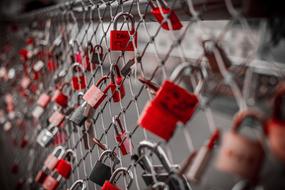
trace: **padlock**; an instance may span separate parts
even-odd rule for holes
[[[128,134],[123,127],[121,122],[117,115],[112,118],[112,122],[114,126],[116,134],[116,140],[119,146],[120,150],[122,154],[122,155],[126,155],[130,153],[133,147],[133,146],[128,136]],[[118,127],[118,125],[120,129],[120,133]]]
[[[64,95],[64,88],[65,88],[69,87],[70,83],[64,83],[60,88],[56,90],[52,98],[52,101],[56,102],[55,103],[63,108],[66,108],[68,105],[68,97],[65,93]]]
[[[50,125],[46,130],[46,128],[41,131],[37,137],[37,143],[43,147],[46,147],[52,142],[53,138],[58,131],[58,128],[56,126]]]
[[[32,66],[33,72],[34,80],[38,80],[42,74],[42,70],[44,67],[44,62],[41,60],[37,61],[33,66],[33,68]]]
[[[106,150],[100,155],[99,159],[96,163],[89,176],[89,178],[90,180],[98,185],[102,186],[103,185],[105,181],[110,179],[111,175],[115,169],[116,165],[120,162],[118,158],[116,156],[114,152],[110,150]],[[105,164],[106,156],[107,156],[113,160],[113,166],[111,167]]]
[[[157,182],[155,183],[151,186],[150,186],[143,190],[168,190],[169,189],[166,183],[162,182]]]
[[[285,83],[281,83],[277,88],[277,90],[275,98],[274,97],[273,112],[272,117],[267,120],[266,125],[266,130],[269,141],[269,145],[271,150],[275,157],[284,162],[285,164],[285,111],[284,107],[285,103]]]
[[[50,95],[49,97],[49,92],[47,93],[42,93],[38,99],[37,102],[37,104],[32,113],[32,116],[37,119],[39,119],[43,113],[45,109],[48,105],[51,99]]]
[[[103,55],[104,55],[103,51],[103,47],[102,46],[98,44],[99,45],[95,45],[93,51],[91,59],[91,63],[96,65],[100,65],[103,60]]]
[[[85,71],[91,71],[95,70],[96,66],[92,61],[91,63],[91,59],[93,55],[92,56],[94,49],[94,48],[91,42],[88,42],[87,47],[85,51],[85,61],[81,64],[83,64],[83,69],[84,67]]]
[[[178,166],[176,165],[172,165],[168,159],[165,152],[163,150],[159,145],[152,143],[148,141],[141,141],[138,147],[138,156],[142,161],[144,165],[145,171],[145,172],[142,176],[143,179],[147,186],[152,186],[156,181],[161,182],[163,182],[167,184],[170,190],[175,190],[179,189],[188,190],[189,186],[187,182],[184,177],[179,176],[177,172],[178,170]],[[163,165],[158,165],[154,166],[152,165],[150,159],[145,155],[147,154],[143,151],[146,149],[152,152],[151,153],[155,154],[161,163]]]
[[[73,90],[80,91],[78,90],[82,90],[86,88],[86,78],[84,74],[84,70],[82,66],[78,63],[74,63],[71,68],[72,70],[72,86]]]
[[[63,122],[65,118],[65,115],[64,115],[58,111],[54,111],[52,115],[50,116],[48,120],[51,125],[59,127]]]
[[[54,170],[59,174],[66,179],[68,179],[69,178],[72,171],[72,165],[74,164],[76,157],[76,155],[74,151],[70,149],[68,149],[63,157],[58,162]]]
[[[86,150],[89,150],[94,144],[93,138],[95,137],[94,131],[92,126],[93,122],[93,120],[91,119],[87,119],[84,123],[84,129],[82,131],[83,134],[82,135],[84,146]]]
[[[68,138],[66,131],[64,128],[65,125],[62,124],[64,124],[63,122],[60,126],[58,133],[57,132],[53,139],[53,145],[55,145],[55,146],[64,144],[67,140]]]
[[[219,44],[213,40],[206,40],[202,42],[202,46],[204,50],[204,53],[208,61],[209,65],[211,69],[214,73],[221,74],[221,66],[225,68],[223,69],[227,69],[231,66],[231,62],[225,52]],[[222,62],[220,66],[218,60],[221,60]],[[217,56],[220,56],[220,58],[217,58]]]
[[[76,180],[72,185],[71,187],[66,190],[75,190],[79,188],[81,188],[81,190],[86,190],[87,189],[87,185],[85,181],[81,180]]]
[[[125,13],[122,12],[122,13],[117,14],[114,19],[114,27],[110,34],[110,50],[113,51],[134,51],[134,45],[137,47],[137,34],[135,30],[135,22],[133,17],[131,14]],[[131,22],[131,31],[125,30],[117,30],[117,25],[118,19],[121,17],[127,17]]]
[[[110,180],[105,181],[105,182],[102,187],[102,190],[120,190],[120,188],[114,183],[119,179],[117,179],[119,174],[123,173],[124,176],[127,175],[129,176],[129,180],[126,188],[129,189],[130,189],[131,185],[133,181],[133,173],[126,168],[121,167],[117,169],[116,169],[112,175],[110,179]]]
[[[87,119],[91,112],[92,107],[88,104],[85,101],[83,104],[76,108],[72,114],[71,115],[69,119],[69,120],[77,126],[82,126],[84,123],[86,119]]]
[[[192,182],[197,183],[199,182],[211,158],[214,146],[216,142],[219,138],[219,131],[220,130],[216,129],[206,144],[202,146],[198,152],[194,151],[189,157],[184,165],[181,169],[181,173],[186,176],[186,178]]]
[[[101,104],[106,97],[107,95],[107,93],[111,86],[109,85],[102,91],[100,88],[100,87],[104,81],[105,82],[109,77],[107,76],[103,76],[102,78],[98,80],[98,81],[95,85],[93,84],[86,92],[83,97],[86,103],[95,109]]]
[[[157,5],[157,6],[154,5],[153,0],[150,0],[149,2],[152,9],[151,12],[152,14],[161,25],[162,28],[166,30],[180,30],[183,26],[176,14],[174,10],[172,10],[165,4],[163,0],[159,0],[159,2],[161,6]],[[168,23],[169,22],[171,23]]]
[[[48,155],[47,159],[44,161],[44,165],[40,171],[37,174],[35,178],[35,181],[40,184],[42,184],[46,178],[55,167],[57,163],[63,156],[65,152],[65,151],[64,147],[60,146],[56,146],[52,153]]]
[[[216,164],[216,168],[221,171],[239,176],[245,179],[250,180],[254,180],[257,178],[263,162],[265,153],[261,142],[261,138],[257,140],[250,139],[249,137],[243,136],[238,133],[238,131],[241,127],[241,125],[246,118],[251,118],[260,123],[263,131],[264,123],[260,114],[261,113],[251,110],[240,112],[235,116],[231,130],[224,136],[220,152],[219,153]]]
[[[47,70],[50,72],[54,72],[57,68],[58,67],[56,62],[51,58],[49,58],[47,64]]]
[[[59,185],[62,178],[62,176],[57,173],[54,173],[53,171],[52,175],[48,175],[44,181],[42,185],[43,189],[48,190],[56,190]]]
[[[114,102],[118,102],[122,100],[125,96],[125,90],[123,82],[124,78],[122,76],[119,68],[117,64],[116,64],[111,67],[111,81],[110,86],[112,94],[112,97]],[[115,75],[113,70],[115,70],[116,75]]]

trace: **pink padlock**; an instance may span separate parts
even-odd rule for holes
[[[248,110],[239,113],[235,116],[234,120],[233,125],[230,131],[224,136],[221,148],[216,164],[217,169],[221,171],[233,174],[249,180],[255,180],[258,176],[258,174],[262,166],[265,154],[261,141],[261,138],[257,140],[251,139],[248,137],[240,135],[238,132],[244,120],[248,118],[251,118],[259,122],[261,126],[263,132],[264,122],[260,113],[252,110]]]
[[[55,111],[50,117],[48,121],[54,126],[60,126],[64,120],[65,116],[61,113],[59,111]]]

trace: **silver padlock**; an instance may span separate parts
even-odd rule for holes
[[[58,131],[58,128],[56,126],[52,126],[52,125],[47,128],[48,129],[43,129],[39,134],[37,137],[37,143],[43,147],[47,147],[52,141],[53,137],[55,136]]]

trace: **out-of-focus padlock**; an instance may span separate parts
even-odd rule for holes
[[[114,19],[114,27],[110,34],[110,50],[113,51],[134,51],[134,46],[137,47],[137,34],[135,30],[135,22],[133,16],[130,14],[122,12],[122,13],[117,14]],[[131,22],[131,29],[130,31],[126,30],[117,30],[117,24],[118,20],[120,17],[124,17],[128,18]]]
[[[112,97],[114,102],[118,102],[122,100],[124,98],[125,94],[125,89],[123,83],[124,78],[122,76],[119,68],[117,64],[116,64],[111,67],[111,81],[110,86],[112,94]],[[116,74],[115,76],[114,71],[114,69]]]
[[[231,66],[231,62],[225,52],[219,44],[213,40],[206,40],[202,42],[202,46],[204,50],[205,55],[208,61],[209,65],[211,69],[214,73],[221,73],[221,67],[224,67],[225,70]],[[219,65],[219,61],[223,61],[220,63]],[[219,58],[217,57],[218,55],[219,57]]]
[[[77,190],[79,188],[82,190],[86,190],[87,189],[87,185],[85,181],[81,180],[76,180],[72,185],[71,187],[66,190]]]
[[[105,181],[110,179],[111,175],[115,169],[116,165],[120,162],[115,153],[110,150],[106,150],[100,155],[99,159],[96,163],[89,176],[89,178],[90,180],[98,185],[102,186],[103,185]],[[112,160],[113,162],[113,166],[111,167],[105,164],[106,158],[105,158],[106,156]]]
[[[65,115],[64,115],[58,111],[54,111],[51,116],[50,116],[48,120],[49,122],[52,126],[56,126],[59,127],[63,122],[65,118]]]
[[[157,182],[163,182],[167,184],[170,190],[175,190],[179,189],[184,190],[188,190],[189,188],[187,182],[183,177],[179,176],[177,172],[178,166],[176,165],[172,165],[168,159],[165,152],[163,150],[159,145],[152,143],[148,141],[141,141],[138,147],[138,154],[139,158],[142,158],[142,160],[146,173],[143,174],[142,177],[147,186],[152,186]],[[150,159],[145,155],[147,154],[143,151],[146,149],[150,151],[156,155],[158,159],[161,163],[161,165],[152,165]]]
[[[75,104],[75,109],[71,115],[69,119],[72,122],[76,125],[79,126],[83,125],[86,119],[87,119],[91,112],[92,107],[88,104],[86,103],[88,102],[82,102],[84,103],[80,104],[81,97],[85,96],[84,95],[84,94],[80,92],[78,95],[78,100],[76,106]]]
[[[66,179],[68,179],[70,175],[72,170],[72,166],[75,161],[76,157],[76,155],[74,151],[70,149],[68,149],[62,159],[59,160],[55,168],[55,172],[56,170],[58,174],[59,174]]]
[[[120,190],[120,188],[114,183],[119,179],[117,179],[119,174],[123,173],[123,176],[127,175],[129,176],[129,180],[127,184],[127,187],[125,188],[129,189],[130,188],[133,181],[133,173],[126,168],[121,167],[121,168],[116,169],[112,175],[110,179],[111,180],[106,180],[102,187],[102,190]]]
[[[59,185],[62,178],[62,176],[57,173],[53,172],[52,173],[52,174],[47,176],[42,185],[43,189],[48,190],[56,190]]]
[[[100,88],[100,87],[104,81],[105,82],[109,77],[107,76],[103,76],[102,78],[98,80],[98,81],[95,85],[93,84],[86,92],[83,97],[83,98],[86,102],[89,105],[95,109],[101,104],[106,97],[107,95],[108,90],[110,89],[110,85],[109,85],[102,91]]]
[[[37,137],[37,143],[43,147],[46,147],[52,142],[53,138],[58,131],[58,128],[56,126],[50,125],[49,127],[42,130]]]
[[[120,150],[122,154],[122,155],[126,155],[130,153],[133,147],[133,146],[128,136],[128,134],[125,129],[124,129],[120,120],[117,115],[112,118],[112,122],[114,126],[116,134],[116,140],[119,145]],[[119,125],[119,129],[118,128]],[[120,129],[120,131],[118,130]]]
[[[87,119],[84,123],[84,127],[82,131],[83,135],[82,134],[83,138],[83,141],[85,149],[88,150],[91,148],[94,143],[93,138],[95,137],[93,127],[92,128],[93,120],[91,119]]]
[[[55,167],[59,160],[60,159],[64,156],[65,151],[64,147],[60,146],[56,146],[52,153],[48,155],[48,156],[44,162],[44,166],[42,168],[37,174],[35,178],[35,181],[40,184],[42,184],[46,178]]]
[[[43,113],[45,109],[48,105],[51,99],[51,98],[48,93],[43,93],[43,95],[42,93],[37,101],[37,104],[32,113],[32,116],[37,119],[39,119]]]
[[[92,43],[90,42],[88,42],[85,52],[85,61],[83,63],[83,67],[85,70],[86,71],[93,71],[96,67],[96,65],[92,63],[90,59],[91,59],[92,55],[94,49]]]
[[[34,80],[38,80],[43,73],[44,63],[42,60],[37,61],[35,64],[34,64],[32,68],[33,70]]]
[[[257,140],[251,139],[238,133],[238,131],[241,127],[241,125],[245,119],[250,118],[254,119],[254,120],[259,122],[261,126],[263,132],[264,123],[260,114],[261,113],[251,110],[240,112],[235,116],[231,130],[224,136],[220,152],[217,159],[216,166],[219,170],[239,176],[245,179],[251,180],[255,180],[257,178],[263,162],[265,153],[261,142],[261,138]]]
[[[56,62],[51,58],[49,58],[47,64],[47,70],[50,72],[54,72],[58,67]]]
[[[74,63],[71,68],[72,70],[72,86],[73,90],[79,91],[85,89],[86,87],[86,78],[84,74],[84,70],[82,66],[78,63]]]
[[[56,90],[52,98],[52,101],[56,102],[55,103],[63,108],[66,108],[68,105],[68,97],[64,92],[64,88],[65,88],[69,87],[70,83],[64,83],[60,88]]]
[[[159,0],[160,6],[159,5],[155,6],[153,2],[153,0],[150,0],[149,2],[152,9],[151,12],[153,15],[161,25],[163,29],[168,30],[180,30],[183,26],[176,14],[175,11],[171,10],[164,2],[163,0]]]
[[[186,176],[186,178],[190,180],[191,182],[195,182],[195,183],[199,182],[211,158],[212,153],[215,143],[219,138],[219,131],[220,130],[216,129],[208,141],[204,146],[202,146],[198,152],[194,151],[194,154],[190,154],[189,158],[188,158],[186,163],[182,166],[181,171],[182,174]]]
[[[266,130],[268,137],[269,141],[269,145],[272,152],[276,157],[285,163],[285,108],[284,110],[285,104],[285,83],[281,83],[277,88],[277,90],[276,95],[274,99],[273,112],[272,117],[267,121],[266,126]]]
[[[96,65],[100,65],[100,64],[103,60],[103,55],[104,55],[103,51],[103,47],[102,46],[98,44],[99,45],[95,45],[94,48],[91,59],[91,63],[95,64]]]

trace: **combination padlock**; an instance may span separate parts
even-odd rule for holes
[[[50,116],[48,120],[50,124],[50,125],[60,127],[63,122],[65,118],[65,115],[64,115],[58,111],[54,111],[51,116]]]
[[[51,96],[50,98],[49,93],[44,93],[42,94],[41,94],[37,101],[36,106],[32,112],[32,116],[37,119],[39,119],[44,112],[45,109],[48,105],[51,99]]]
[[[86,190],[87,188],[87,183],[84,181],[80,179],[81,180],[77,180],[73,183],[71,187],[66,190],[77,190],[79,188],[82,190]]]
[[[159,0],[159,2],[161,6],[155,6],[153,2],[155,0],[150,0],[149,3],[152,9],[151,8],[151,12],[152,14],[161,25],[162,28],[166,30],[180,30],[183,26],[176,14],[174,10],[172,10],[165,4],[163,0]]]
[[[51,172],[55,167],[59,160],[60,159],[62,158],[65,153],[65,148],[61,146],[56,146],[52,153],[48,155],[48,156],[44,162],[44,164],[40,171],[37,174],[35,178],[35,181],[40,184],[42,184],[45,180],[46,178]]]
[[[157,182],[162,182],[166,183],[170,190],[178,190],[176,189],[186,190],[190,189],[188,184],[184,177],[178,175],[178,168],[179,166],[171,164],[162,148],[158,145],[150,142],[148,141],[141,141],[138,147],[138,157],[141,158],[143,164],[145,169],[145,171],[142,176],[143,179],[147,186],[152,186]],[[156,155],[161,164],[162,165],[152,165],[151,161],[150,160],[146,155],[147,154],[143,151],[147,150],[151,151],[154,155]]]
[[[114,19],[114,27],[112,31],[111,29],[110,36],[110,50],[113,51],[134,51],[134,46],[137,47],[137,33],[135,30],[135,22],[133,17],[131,14],[125,13],[122,12],[122,13],[117,14]],[[117,25],[118,19],[121,17],[127,17],[131,22],[131,31],[125,30],[117,30]]]
[[[63,88],[68,88],[70,84],[71,83],[64,83],[60,88],[56,90],[52,98],[52,102],[53,101],[58,105],[63,108],[66,108],[68,105],[68,94],[67,96],[64,92],[65,89]]]
[[[224,136],[221,148],[217,159],[216,166],[217,169],[224,172],[233,174],[241,177],[248,180],[254,180],[257,178],[263,162],[265,153],[261,142],[261,138],[256,140],[252,139],[249,137],[243,136],[238,133],[238,131],[241,127],[241,125],[245,119],[250,118],[254,120],[259,122],[261,126],[263,132],[264,123],[260,114],[261,113],[251,110],[240,112],[235,116],[231,130]]]
[[[98,80],[98,81],[95,85],[93,84],[86,92],[83,97],[86,103],[95,109],[101,104],[106,97],[107,95],[108,90],[110,89],[110,85],[109,85],[102,91],[100,88],[100,87],[104,81],[105,82],[109,77],[107,76],[103,76],[102,78]]]
[[[120,120],[117,115],[112,118],[112,122],[114,126],[116,134],[116,140],[118,144],[122,155],[126,155],[130,153],[133,147],[133,146],[128,136],[128,134],[125,129],[124,129]],[[119,129],[118,128],[119,125]],[[118,130],[120,129],[120,131]]]
[[[130,188],[133,181],[133,173],[126,168],[121,167],[121,168],[116,169],[112,175],[110,179],[110,180],[105,181],[105,182],[102,187],[102,190],[120,190],[120,188],[114,183],[119,179],[117,179],[119,174],[123,173],[123,176],[127,175],[129,176],[129,180],[126,188],[128,189]]]
[[[38,144],[43,147],[46,147],[52,142],[53,138],[58,131],[58,128],[56,126],[50,125],[49,127],[42,130],[37,137],[37,139],[36,139]]]
[[[187,160],[180,170],[182,175],[186,175],[184,176],[190,181],[196,183],[198,183],[200,180],[205,171],[212,156],[214,146],[218,140],[220,135],[218,129],[216,129],[206,144],[201,147],[198,152],[194,151],[195,152],[191,153]]]
[[[285,111],[284,107],[285,103],[285,83],[281,83],[277,88],[277,90],[276,95],[274,99],[273,112],[272,117],[267,120],[266,125],[266,130],[269,141],[269,145],[272,152],[274,156],[285,163]]]
[[[122,100],[125,96],[125,90],[123,82],[124,78],[122,76],[119,68],[117,64],[116,64],[111,67],[111,81],[110,86],[112,94],[112,97],[114,102],[118,102]],[[116,74],[115,76],[114,71],[114,69]]]
[[[103,185],[105,181],[110,179],[112,173],[114,172],[116,165],[120,163],[120,162],[115,153],[110,150],[106,150],[100,155],[99,159],[96,163],[89,176],[89,178],[90,180],[98,185],[102,186]],[[105,158],[107,155],[113,162],[113,166],[111,167],[105,164],[106,158]]]
[[[84,70],[82,66],[78,63],[74,63],[71,68],[72,70],[72,86],[73,90],[79,91],[85,89],[86,87],[86,78],[84,74]]]

